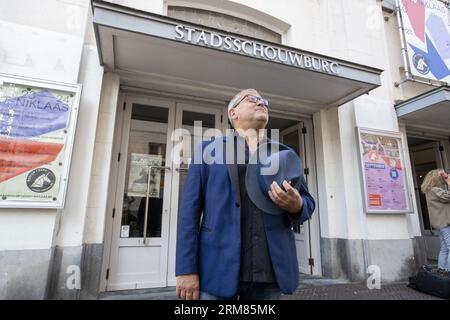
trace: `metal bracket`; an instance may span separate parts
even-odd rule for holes
[[[384,21],[387,22],[389,21],[391,17],[395,16],[397,13],[397,11],[395,10],[393,10],[392,13],[387,16],[384,17]]]

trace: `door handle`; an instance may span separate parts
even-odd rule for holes
[[[171,169],[171,167],[165,166],[149,166],[149,170],[155,169],[164,170],[170,171]]]
[[[188,171],[189,167],[189,166],[182,161],[179,167],[175,169],[178,172],[184,172]]]
[[[145,210],[144,227],[144,231],[143,244],[146,245],[147,239],[147,231],[148,217],[147,212],[148,214],[149,191],[150,181],[151,174],[150,173],[152,169],[165,170],[170,171],[172,167],[164,166],[160,166],[150,165],[148,170],[147,190],[146,197]]]

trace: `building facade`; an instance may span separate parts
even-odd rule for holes
[[[269,129],[278,129],[281,140],[298,151],[305,165],[308,186],[318,205],[311,220],[293,227],[301,273],[364,282],[374,269],[379,270],[382,283],[403,280],[415,273],[419,266],[437,257],[438,237],[429,224],[426,205],[418,187],[426,171],[439,167],[450,168],[450,88],[443,83],[405,81],[404,59],[394,1],[364,0],[330,0],[316,1],[200,0],[40,1],[22,0],[9,3],[0,1],[0,71],[2,75],[67,84],[82,84],[64,206],[60,208],[21,208],[5,205],[0,208],[0,299],[95,299],[119,290],[159,289],[175,287],[175,245],[179,200],[190,158],[192,144],[215,130],[224,134],[228,128],[226,107],[229,99],[242,88],[254,88],[270,100]],[[395,135],[402,144],[398,147],[407,209],[403,212],[369,212],[365,189],[366,179],[361,168],[359,129]],[[195,131],[194,121],[202,121],[203,131]],[[180,136],[173,136],[174,129],[184,129]]]

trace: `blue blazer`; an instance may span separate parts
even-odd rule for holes
[[[241,248],[241,228],[239,184],[237,165],[233,164],[226,164],[226,151],[233,139],[233,134],[223,137],[201,142],[195,149],[194,156],[185,181],[178,218],[176,252],[176,276],[197,273],[200,279],[200,290],[212,295],[227,298],[237,295],[239,283]],[[304,179],[299,189],[300,194],[303,200],[303,209],[295,216],[295,220],[286,214],[277,215],[263,214],[263,223],[265,228],[270,255],[279,289],[286,294],[292,294],[298,286],[298,278],[299,272],[294,235],[291,226],[291,222],[295,221],[300,223],[310,218],[315,208],[315,202],[309,193]],[[208,156],[202,159],[203,149]],[[213,164],[212,159],[223,159]]]

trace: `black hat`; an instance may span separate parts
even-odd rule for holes
[[[257,150],[249,160],[247,167],[245,180],[247,192],[252,202],[263,212],[276,215],[286,211],[280,207],[270,199],[268,192],[273,181],[276,181],[280,187],[285,190],[282,184],[284,180],[289,181],[292,187],[299,190],[303,177],[301,160],[294,150],[282,144],[272,141],[259,145]]]

